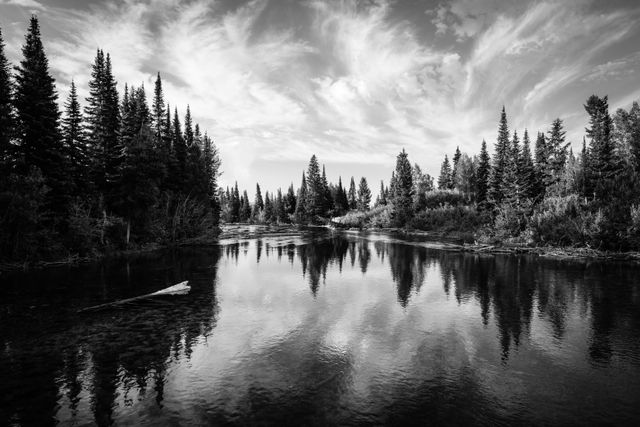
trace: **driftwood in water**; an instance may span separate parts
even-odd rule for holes
[[[155,297],[159,296],[176,295],[182,295],[186,294],[190,291],[190,287],[188,284],[188,280],[153,293],[143,295],[131,298],[119,300],[85,308],[78,311],[79,313],[91,311],[95,311],[107,308],[119,306],[133,302]]]

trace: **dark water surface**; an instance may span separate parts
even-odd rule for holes
[[[383,234],[325,234],[307,237],[224,242],[218,247],[152,255],[130,260],[113,260],[94,265],[0,275],[0,425],[109,425],[191,425],[250,424],[297,425],[436,424],[456,425],[571,424],[640,424],[640,268],[635,264],[553,260],[524,256],[458,254],[416,242],[403,242]],[[96,313],[77,314],[79,308],[152,292],[187,279],[193,287],[189,295],[164,298]]]

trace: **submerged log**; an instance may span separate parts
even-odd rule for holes
[[[93,311],[114,307],[115,307],[133,302],[151,298],[160,296],[175,295],[186,295],[191,289],[186,280],[177,284],[155,292],[131,298],[124,299],[88,307],[78,310],[78,313]]]

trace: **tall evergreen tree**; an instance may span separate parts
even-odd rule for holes
[[[349,210],[349,206],[347,195],[345,190],[342,184],[341,177],[339,177],[338,185],[335,187],[334,194],[335,210],[335,214],[339,216],[344,214]]]
[[[273,200],[268,191],[265,194],[264,202],[265,206],[264,211],[264,219],[266,223],[270,223],[275,221],[276,220]]]
[[[191,147],[194,143],[194,135],[193,124],[189,105],[188,104],[185,116],[184,131],[184,140],[187,146],[187,147]]]
[[[174,173],[171,179],[179,188],[183,189],[186,187],[187,177],[187,146],[183,136],[182,129],[178,114],[177,108],[175,108],[173,118],[173,130],[172,137],[173,135],[172,148],[173,154],[176,163]]]
[[[395,226],[404,226],[413,216],[413,192],[412,169],[407,154],[404,149],[397,157],[396,166],[393,178],[394,182],[392,188],[393,195],[392,200],[393,204],[392,217]]]
[[[322,170],[322,174],[321,179],[323,195],[322,196],[322,216],[327,216],[334,208],[335,203],[331,193],[331,190],[328,181],[326,177],[325,168],[323,164]]]
[[[496,205],[500,204],[504,196],[502,190],[503,176],[509,155],[510,144],[509,139],[509,132],[506,112],[504,106],[503,107],[500,120],[497,140],[495,146],[495,153],[489,181],[488,198],[491,202]]]
[[[217,147],[205,131],[203,139],[203,155],[205,166],[205,178],[207,182],[208,191],[207,192],[209,204],[212,213],[212,217],[215,225],[217,225],[219,221],[220,211],[220,202],[217,196],[218,192],[218,188],[217,181],[220,174],[221,161]]]
[[[547,175],[549,169],[548,164],[548,154],[546,139],[543,132],[538,132],[538,133],[535,145],[535,184],[533,192],[534,198],[541,200],[545,193],[545,184],[548,180]]]
[[[486,142],[484,139],[482,142],[477,171],[476,178],[477,176],[477,189],[476,187],[477,200],[480,205],[487,201],[491,165],[490,164],[490,157],[487,150]]]
[[[275,199],[274,208],[275,218],[278,223],[285,223],[287,218],[285,210],[285,205],[284,200],[281,189],[279,188],[276,195]]]
[[[351,177],[349,190],[348,193],[348,208],[351,210],[355,210],[357,207],[357,192],[355,182],[353,177]]]
[[[160,73],[158,71],[155,83],[152,110],[152,120],[156,144],[158,147],[162,147],[165,115],[165,104]]]
[[[24,173],[27,173],[30,167],[35,166],[40,170],[51,190],[50,199],[51,207],[57,211],[65,209],[66,198],[68,190],[67,183],[67,172],[62,139],[59,130],[59,113],[54,79],[49,72],[48,62],[40,36],[39,24],[36,17],[32,15],[24,46],[22,50],[23,58],[16,70],[15,80],[16,84],[14,102],[17,118],[17,133],[19,141]]]
[[[518,136],[516,131],[514,131],[510,149],[507,153],[501,191],[503,195],[503,200],[515,206],[519,206],[522,197],[521,180],[519,165],[520,167],[521,156]]]
[[[122,159],[121,155],[122,149],[119,142],[120,116],[120,108],[116,84],[112,74],[110,56],[105,56],[103,51],[98,49],[94,63],[92,67],[91,78],[89,82],[89,95],[85,109],[85,114],[87,126],[87,140],[91,143],[93,180],[99,192],[108,199],[111,199],[115,190],[115,183],[118,179],[118,175]]]
[[[14,129],[14,120],[12,104],[12,88],[9,64],[4,51],[4,43],[1,28],[0,31],[0,164],[1,174],[8,170],[8,161],[10,156],[11,140]]]
[[[257,182],[256,187],[256,191],[254,199],[253,209],[252,216],[256,221],[260,215],[260,214],[264,209],[264,202],[262,196],[261,190],[259,185]]]
[[[368,211],[370,207],[371,197],[371,192],[368,185],[366,178],[362,177],[359,184],[358,193],[358,199],[357,206],[358,210],[363,211]]]
[[[62,135],[65,148],[69,161],[70,173],[73,178],[74,187],[77,195],[82,194],[87,192],[89,181],[89,155],[87,148],[83,125],[83,119],[81,109],[79,103],[75,83],[72,79],[69,96],[65,104],[65,114],[62,120]]]
[[[438,180],[438,188],[441,190],[446,190],[451,188],[452,178],[452,172],[450,163],[447,155],[446,154],[444,160],[441,166],[440,173]]]
[[[536,180],[535,175],[535,170],[530,147],[530,140],[527,129],[525,129],[519,167],[520,181],[523,197],[531,199],[535,198],[536,194],[535,193]]]
[[[317,217],[324,215],[323,209],[325,204],[324,201],[325,191],[317,159],[315,155],[312,155],[309,164],[307,172],[307,184],[306,207],[305,207],[307,214],[312,221]]]
[[[291,183],[288,189],[287,194],[284,201],[285,207],[285,212],[287,217],[286,219],[288,222],[295,213],[297,202],[295,193],[293,183]]]
[[[593,95],[588,98],[584,107],[590,118],[589,127],[585,130],[590,141],[589,146],[589,167],[588,176],[590,181],[587,186],[594,190],[596,198],[601,199],[607,198],[607,187],[603,181],[612,179],[618,168],[618,162],[615,155],[615,145],[611,138],[612,122],[608,109],[608,96],[601,97]]]
[[[244,190],[242,195],[240,213],[239,217],[241,222],[245,222],[249,220],[251,218],[252,210],[248,196],[248,194],[246,190]]]
[[[384,206],[386,206],[388,202],[387,201],[387,196],[383,180],[381,180],[380,186],[379,201],[379,205]]]
[[[552,123],[551,128],[548,132],[549,137],[546,141],[546,159],[547,171],[545,174],[545,187],[548,188],[558,183],[563,172],[566,162],[569,143],[565,143],[565,135],[566,133],[563,128],[563,123],[561,119],[557,118]]]
[[[457,180],[458,167],[461,156],[461,151],[460,153],[459,147],[456,147],[456,150],[453,157],[453,164],[452,168],[451,177],[450,187],[451,189],[455,188],[455,184]]]
[[[298,191],[296,207],[294,215],[296,222],[302,224],[307,222],[308,218],[308,214],[306,210],[307,190],[307,186],[305,174],[303,171],[302,176],[301,185],[299,191]]]

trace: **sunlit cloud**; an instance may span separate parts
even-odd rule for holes
[[[610,94],[611,106],[633,102],[627,86],[638,79],[638,44],[640,7],[631,1],[624,7],[609,9],[589,0],[518,2],[499,0],[433,2],[419,7],[397,2],[324,1],[282,2],[256,0],[239,2],[207,1],[150,0],[141,2],[87,2],[84,8],[71,10],[52,0],[40,14],[51,64],[63,101],[72,77],[85,98],[91,63],[98,47],[110,53],[119,86],[144,84],[150,97],[156,71],[162,74],[166,98],[182,117],[189,104],[197,122],[213,136],[223,155],[223,184],[238,180],[241,186],[252,189],[258,179],[271,189],[299,181],[299,173],[313,153],[334,166],[328,177],[349,176],[351,165],[358,164],[380,172],[380,165],[389,165],[385,177],[374,172],[369,181],[388,180],[397,153],[404,147],[412,160],[435,176],[443,156],[454,152],[456,146],[474,155],[483,139],[492,144],[500,109],[505,104],[512,129],[545,130],[554,117],[567,117],[568,137],[578,145],[586,122],[581,105],[590,93]],[[22,39],[14,23],[29,16],[25,14],[0,20],[8,44]],[[266,170],[271,162],[292,165],[284,183],[285,173],[256,177],[254,169]],[[32,0],[0,1],[0,10],[35,9],[40,4]],[[413,19],[399,18],[404,7],[414,7]],[[20,48],[12,45],[7,50],[14,60]]]

